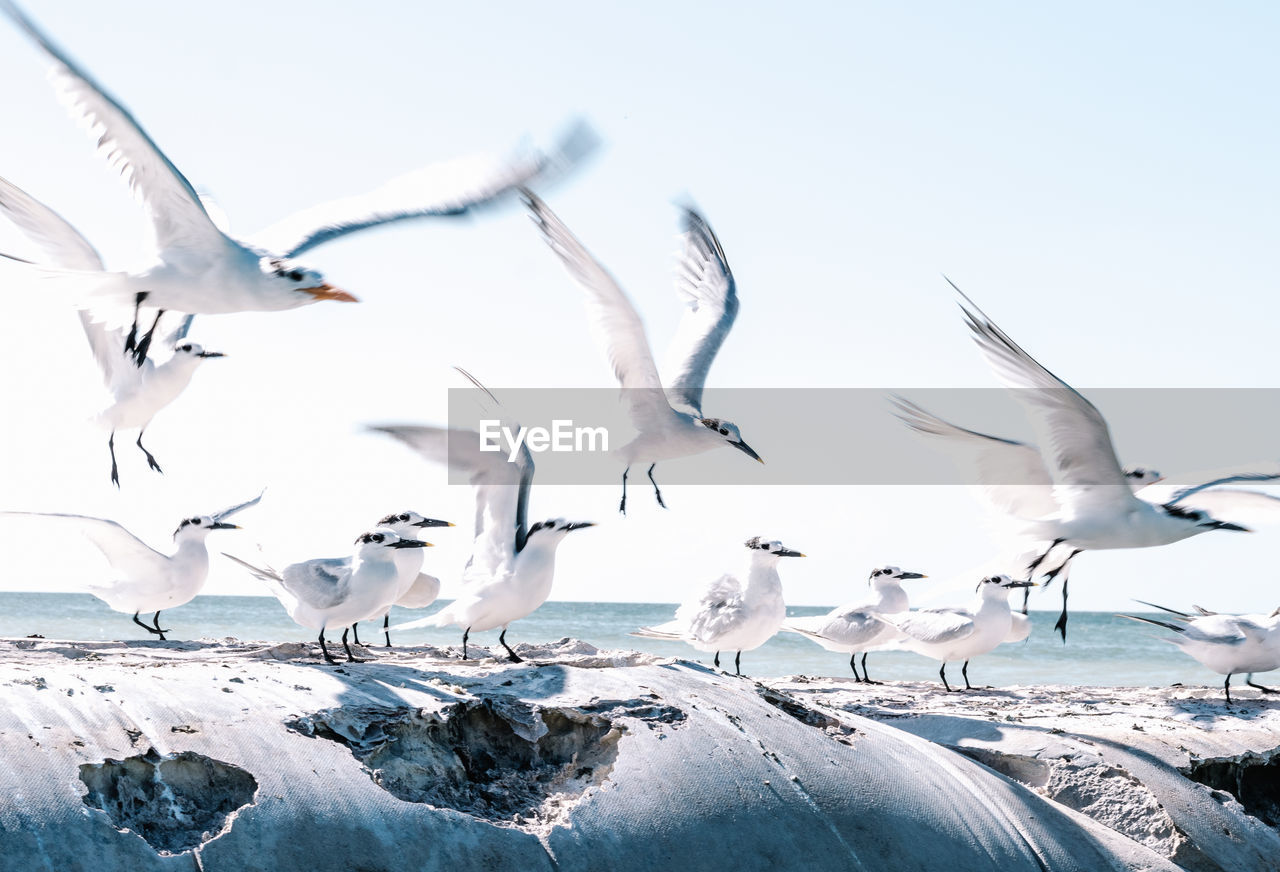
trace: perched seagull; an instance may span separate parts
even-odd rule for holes
[[[990,651],[1008,639],[1012,625],[1008,597],[1010,589],[1034,586],[1033,582],[1011,580],[1006,574],[983,578],[977,587],[978,601],[969,608],[948,608],[919,610],[900,615],[886,615],[876,614],[876,618],[902,634],[901,643],[907,649],[942,662],[940,677],[947,691],[951,690],[945,674],[946,662],[963,658],[962,674],[965,679],[965,689],[972,689],[967,676],[967,667],[970,659]]]
[[[114,436],[118,429],[138,429],[137,447],[143,452],[151,469],[162,473],[160,465],[142,443],[143,432],[157,413],[176,399],[188,385],[196,370],[205,359],[224,357],[223,353],[206,350],[196,343],[185,340],[195,316],[185,316],[165,342],[173,351],[168,360],[160,364],[148,357],[137,358],[136,352],[127,351],[125,330],[108,328],[84,310],[78,315],[112,402],[97,415],[96,420],[110,433],[108,443],[111,460],[111,482],[119,487],[118,469],[114,447]],[[34,243],[41,247],[54,266],[87,272],[104,269],[96,250],[79,232],[57,213],[5,179],[0,178],[0,211]]]
[[[1209,484],[1187,489],[1181,499],[1158,505],[1136,498],[1118,461],[1105,419],[1093,404],[1038,363],[956,288],[962,299],[961,306],[975,340],[991,368],[1026,410],[1041,446],[1047,450],[1044,462],[1053,484],[1051,494],[1056,510],[1045,516],[1020,518],[1021,536],[1043,548],[1026,569],[1033,578],[1051,554],[1062,545],[1069,552],[1052,573],[1063,577],[1063,609],[1055,626],[1065,642],[1067,618],[1067,566],[1080,552],[1088,550],[1151,547],[1170,544],[1211,530],[1247,531],[1245,527],[1216,520],[1206,513],[1187,506],[1185,499]]]
[[[969,465],[982,497],[991,507],[1020,526],[1029,521],[1052,517],[1062,511],[1053,477],[1039,450],[1034,445],[970,430],[944,420],[909,400],[894,396],[895,416],[915,432],[937,439],[954,453],[962,456]],[[1262,483],[1280,479],[1280,473],[1241,469],[1198,472],[1179,476],[1178,480],[1192,483],[1184,485],[1158,484],[1165,479],[1158,471],[1139,467],[1123,470],[1126,482],[1137,498],[1163,511],[1194,512],[1210,516],[1245,517],[1257,523],[1275,522],[1280,516],[1280,499],[1268,494],[1223,485],[1244,482]],[[1049,582],[1059,575],[1064,576],[1064,615],[1067,561],[1045,572]],[[1020,555],[1014,562],[1020,569],[1041,553],[1042,546],[1028,555]],[[1022,636],[1009,641],[1021,641],[1029,631],[1028,625]],[[1025,590],[1022,611],[1026,615],[1027,601]],[[1276,464],[1254,464],[1255,469]],[[1015,620],[1019,632],[1025,629]],[[1225,523],[1221,528],[1236,529]]]
[[[413,549],[401,549],[394,552],[393,557],[399,574],[395,600],[389,604],[383,616],[383,626],[386,647],[391,647],[389,632],[390,605],[399,605],[406,608],[422,608],[428,606],[438,597],[440,582],[438,578],[420,572],[423,562],[423,551]],[[377,527],[389,529],[404,539],[412,539],[418,531],[424,528],[456,526],[450,522],[428,518],[412,511],[405,511],[395,514],[387,515],[378,522]],[[354,643],[360,644],[357,625],[352,625]]]
[[[473,552],[463,572],[463,590],[453,602],[432,616],[395,626],[395,630],[454,625],[463,629],[463,660],[467,659],[468,634],[502,627],[499,640],[513,663],[522,661],[504,639],[511,622],[526,617],[546,601],[553,585],[556,549],[568,533],[595,525],[590,522],[570,522],[558,518],[527,525],[528,503],[535,466],[527,445],[522,444],[515,462],[495,453],[480,451],[481,437],[476,431],[417,426],[376,426],[369,429],[395,437],[429,461],[446,465],[452,470],[468,474],[476,495],[476,516]],[[475,378],[460,370],[496,406],[497,400]]]
[[[312,248],[355,231],[407,219],[460,215],[547,175],[562,172],[596,146],[594,136],[583,124],[570,133],[560,151],[550,156],[534,153],[476,173],[473,163],[422,168],[363,196],[336,200],[281,222],[247,243],[232,238],[215,223],[194,189],[125,108],[64,54],[11,0],[0,0],[0,9],[43,50],[53,62],[51,76],[60,95],[92,135],[110,165],[121,173],[151,220],[156,260],[148,269],[134,273],[39,268],[38,273],[66,288],[75,304],[83,308],[108,302],[133,309],[133,324],[125,346],[144,358],[156,325],[138,340],[139,309],[145,304],[157,310],[201,314],[286,310],[324,300],[355,302],[355,297],[329,284],[320,273],[292,259]]]
[[[240,529],[237,525],[226,523],[226,519],[258,503],[263,495],[209,515],[192,516],[181,520],[173,536],[177,549],[173,555],[165,555],[151,548],[119,524],[110,520],[71,514],[4,512],[3,517],[32,518],[76,528],[105,556],[118,576],[105,584],[89,584],[89,592],[105,602],[113,610],[133,616],[133,622],[164,641],[169,630],[161,629],[158,618],[161,611],[187,604],[201,591],[207,579],[209,562],[205,538],[213,530]],[[154,612],[151,625],[138,620],[140,612]]]
[[[1280,607],[1268,614],[1225,615],[1197,608],[1199,615],[1193,615],[1150,603],[1142,603],[1176,616],[1173,623],[1127,614],[1118,616],[1170,629],[1179,635],[1166,640],[1211,670],[1225,675],[1224,692],[1230,705],[1230,679],[1233,674],[1247,673],[1246,684],[1268,694],[1276,692],[1274,688],[1266,687],[1253,682],[1253,673],[1270,671],[1280,667]]]
[[[845,604],[834,609],[825,615],[791,618],[784,623],[781,629],[804,635],[828,650],[850,654],[849,664],[857,681],[872,684],[880,683],[870,679],[866,669],[867,654],[898,635],[891,627],[876,619],[875,614],[896,614],[907,611],[909,607],[908,595],[901,585],[901,580],[922,579],[928,576],[914,572],[905,572],[896,566],[875,569],[867,579],[874,597]],[[862,653],[862,677],[858,673],[856,660],[858,652]]]
[[[627,474],[634,463],[648,463],[648,474],[660,506],[666,507],[652,473],[657,462],[693,455],[727,444],[763,463],[759,455],[744,442],[736,425],[726,420],[704,416],[701,407],[705,380],[714,359],[734,323],[739,307],[735,283],[720,243],[702,216],[691,208],[683,209],[684,245],[676,272],[676,288],[688,307],[668,355],[671,362],[665,382],[660,376],[638,312],[616,281],[536,194],[522,192],[533,218],[548,245],[587,293],[586,302],[592,329],[603,346],[621,388],[637,437],[615,451],[625,464],[620,511],[625,514]]]
[[[744,543],[751,553],[745,589],[736,577],[727,574],[712,582],[698,599],[688,601],[677,609],[674,620],[654,627],[643,627],[630,634],[637,637],[686,642],[699,651],[715,651],[714,664],[718,668],[720,650],[735,650],[735,673],[740,675],[740,658],[742,651],[756,649],[781,630],[786,615],[777,563],[781,557],[805,557],[803,553],[788,549],[779,541],[765,541],[756,536]]]
[[[354,541],[358,549],[350,559],[318,559],[292,564],[279,573],[269,567],[259,567],[224,552],[225,556],[244,567],[257,578],[266,582],[293,620],[302,627],[319,631],[319,642],[324,659],[332,665],[338,662],[327,650],[325,631],[331,627],[343,626],[342,643],[349,662],[362,662],[353,656],[348,641],[349,628],[358,622],[381,614],[398,589],[400,573],[394,555],[403,549],[419,549],[430,546],[429,542],[399,536],[389,529],[381,528],[363,534]]]

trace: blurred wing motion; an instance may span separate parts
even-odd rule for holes
[[[663,379],[670,404],[679,410],[701,418],[702,392],[712,363],[735,321],[739,307],[736,285],[720,242],[703,217],[690,207],[683,212],[683,246],[675,277],[676,289],[687,308],[667,353]]]
[[[460,216],[496,202],[513,191],[562,176],[592,153],[599,143],[594,131],[584,122],[578,122],[551,152],[528,151],[497,162],[491,158],[465,158],[431,165],[402,175],[365,194],[333,200],[293,214],[252,237],[250,243],[287,258],[294,257],[324,243],[367,228],[418,218]]]
[[[151,579],[162,581],[166,579],[170,558],[156,551],[119,524],[110,520],[72,514],[17,512],[2,512],[0,517],[35,520],[41,523],[48,523],[75,530],[87,538],[106,558],[117,572],[133,581],[142,582]]]

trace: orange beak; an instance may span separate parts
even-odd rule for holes
[[[356,297],[327,283],[325,283],[317,287],[299,289],[300,291],[311,295],[318,301],[330,300],[334,301],[351,302],[359,302]]]

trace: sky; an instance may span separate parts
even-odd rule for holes
[[[1042,363],[1079,388],[1275,388],[1274,326],[1280,315],[1272,253],[1280,226],[1273,44],[1280,11],[1267,3],[1006,3],[590,4],[246,3],[68,2],[26,4],[27,11],[131,110],[175,164],[247,234],[312,203],[364,191],[423,164],[547,139],[573,118],[588,118],[604,142],[594,160],[547,200],[632,296],[659,355],[682,313],[671,283],[680,201],[695,201],[717,231],[737,278],[742,311],[709,376],[712,387],[922,389],[994,386],[940,275],[951,276]],[[451,594],[470,549],[471,493],[394,443],[363,431],[370,422],[444,423],[458,364],[494,389],[611,386],[611,372],[587,331],[581,295],[517,206],[465,221],[408,224],[351,236],[308,253],[306,261],[363,302],[197,319],[192,338],[229,356],[204,364],[187,392],[152,423],[145,442],[166,470],[153,474],[125,432],[117,440],[123,489],[110,487],[106,435],[91,423],[102,393],[76,317],[63,304],[9,283],[1,325],[0,508],[112,517],[163,550],[180,518],[268,492],[237,532],[210,537],[211,550],[252,556],[259,544],[275,562],[348,553],[352,539],[385,513],[410,508],[460,525],[433,535],[427,562]],[[665,512],[638,486],[627,518],[617,516],[617,486],[534,486],[532,516],[599,521],[561,546],[554,599],[676,602],[744,563],[748,536],[775,538],[810,555],[783,567],[784,595],[795,604],[829,604],[860,596],[872,567],[892,563],[942,580],[927,597],[960,602],[995,547],[966,488],[748,485],[664,487]],[[120,269],[144,262],[142,214],[53,97],[41,55],[6,22],[0,22],[0,173],[64,214]],[[1206,535],[1164,549],[1086,554],[1073,570],[1074,607],[1128,609],[1133,598],[1238,611],[1272,610],[1278,532]],[[109,571],[86,543],[25,525],[0,524],[1,589],[76,590]],[[825,408],[806,413],[814,459],[859,449],[859,426]],[[1260,460],[1228,419],[1196,468]],[[214,559],[206,593],[263,593],[228,561]],[[1114,433],[1123,460],[1161,468],[1166,451]],[[705,409],[738,422],[755,448],[747,424],[760,409]],[[33,254],[11,230],[0,226],[0,251]]]

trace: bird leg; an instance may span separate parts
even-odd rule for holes
[[[741,676],[740,665],[740,660],[741,652],[742,651],[738,650],[735,656],[735,674]]]
[[[511,648],[506,642],[505,639],[506,628],[505,627],[499,637],[500,642],[506,650],[510,661],[514,663],[524,662]]]
[[[391,648],[392,645],[389,634],[389,611],[384,617],[384,634],[386,647]]]
[[[342,636],[342,643],[347,656],[348,662],[367,662],[365,661],[354,657],[354,656],[348,643],[348,630],[344,629],[344,632]]]
[[[969,661],[967,660],[963,662],[962,670],[962,674],[965,680],[965,686],[966,690],[972,690],[972,688],[967,677],[967,668]]]
[[[861,659],[861,663],[863,674],[863,682],[873,685],[877,685],[882,684],[882,682],[871,680],[867,671],[866,666],[867,653],[864,652]]]
[[[112,431],[109,437],[109,450],[112,462],[111,467],[111,481],[118,489],[120,486],[116,457],[114,451],[114,431]],[[142,438],[140,434],[139,439]]]
[[[162,632],[164,631],[159,630],[158,626],[154,627],[147,624],[139,620],[139,613],[135,612],[132,619],[134,623],[138,625],[154,635],[160,635],[163,640]]]
[[[855,677],[855,682],[862,682],[863,680],[861,676],[859,676],[856,663],[857,653],[852,653],[850,659],[849,664]]]
[[[463,661],[468,659],[467,650],[467,642],[470,629],[468,626],[464,631],[462,643],[463,652],[462,657]]]
[[[142,438],[145,428],[139,431],[138,439],[135,444],[143,452],[147,459],[148,464],[151,469],[159,473],[163,474],[163,470],[154,457],[142,444]]]
[[[126,356],[135,351],[136,347],[139,311],[142,304],[148,297],[149,292],[138,292],[135,296],[135,310],[132,324],[129,332],[126,338],[123,350]]]
[[[1225,680],[1224,685],[1224,691],[1226,695],[1226,700],[1229,707],[1232,701],[1230,695],[1229,687],[1231,675],[1232,674],[1228,673]]]
[[[1062,565],[1055,570],[1050,580],[1060,574],[1062,579],[1062,611],[1053,629],[1059,632],[1065,645],[1066,639],[1066,627],[1068,619],[1067,607],[1069,578],[1069,566],[1072,559],[1081,551],[1075,550]]]
[[[319,643],[322,649],[323,656],[326,662],[330,664],[337,665],[338,661],[334,658],[328,652],[323,629],[319,633]]]
[[[152,325],[137,346],[134,352],[134,359],[135,363],[138,367],[142,367],[145,362],[155,331],[165,310],[159,309],[157,313]],[[135,325],[136,323],[136,312],[135,314]]]
[[[160,629],[158,618],[160,612],[158,609],[153,616],[153,626],[162,641],[166,640],[164,633],[172,631],[170,630]]]
[[[942,681],[947,692],[951,692],[953,690],[950,687],[945,674],[945,660],[942,664],[940,671],[940,677]]]
[[[719,656],[719,651],[716,651],[714,657],[713,662],[715,667],[718,668],[720,667]]]
[[[1047,550],[1033,561],[1028,568],[1028,580],[1033,580],[1036,573],[1040,566],[1054,549],[1066,540],[1062,538],[1058,538],[1053,541]]]
[[[356,645],[361,645],[358,635],[358,623],[353,623],[350,627],[353,637],[353,643]]]
[[[629,465],[624,471],[622,478],[622,495],[619,510],[621,514],[626,515],[626,493],[627,479],[629,471]]]
[[[657,463],[653,463],[649,468],[647,474],[650,481],[653,485],[655,491],[655,495],[658,503],[663,509],[667,508],[663,500],[659,487],[653,477],[653,471]]]
[[[1246,684],[1251,687],[1258,689],[1265,694],[1269,694],[1279,692],[1274,688],[1261,685],[1253,682],[1252,677],[1253,673],[1249,673],[1246,680]]]

